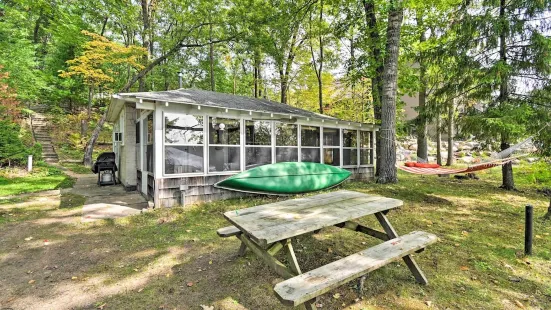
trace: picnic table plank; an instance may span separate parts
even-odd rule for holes
[[[302,274],[277,284],[274,289],[278,296],[284,304],[296,306],[308,301],[330,290],[379,268],[389,263],[401,259],[404,255],[408,255],[437,241],[437,237],[433,234],[417,231],[385,242],[337,261]]]
[[[400,200],[348,191],[338,191],[330,194],[323,194],[310,197],[284,201],[255,208],[255,212],[248,212],[248,209],[225,212],[224,217],[261,246],[265,246],[269,244],[323,228],[365,216],[389,210],[400,206],[404,203]]]

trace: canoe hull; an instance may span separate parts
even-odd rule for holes
[[[352,174],[348,171],[337,167],[315,163],[293,163],[280,163],[262,166],[240,173],[215,184],[215,187],[237,191],[266,194],[285,195],[296,194],[316,191],[329,188],[338,185],[347,179]]]

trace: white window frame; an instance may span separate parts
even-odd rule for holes
[[[242,119],[242,126],[244,134],[242,138],[243,140],[243,145],[242,158],[243,156],[242,165],[242,171],[247,170],[247,165],[246,154],[247,156],[246,148],[271,148],[271,162],[269,163],[274,163],[274,154],[275,150],[273,149],[274,139],[273,139],[275,135],[274,130],[273,121],[265,120]],[[246,129],[246,121],[257,122],[266,122],[269,124],[270,132],[270,139],[271,145],[251,145],[247,144],[246,137],[247,134]]]
[[[359,155],[359,131],[360,130],[343,128],[342,130],[341,128],[341,140],[342,150],[341,157],[342,167],[353,168],[358,167],[359,165],[360,160]],[[345,147],[344,144],[344,131],[355,131],[356,135],[356,147]],[[356,164],[346,165],[344,163],[344,152],[345,148],[347,150],[351,150],[351,152],[355,150],[357,154],[356,157],[357,162]]]
[[[324,153],[325,149],[338,149],[339,151],[339,164],[337,165],[331,165],[337,167],[342,167],[342,128],[325,126],[326,127],[322,127],[321,135],[322,141],[321,145],[322,143],[321,157],[320,159],[321,163],[325,164],[324,159]],[[339,145],[337,146],[325,146],[324,139],[324,133],[325,129],[336,129],[338,132],[339,141]]]
[[[206,128],[207,138],[206,145],[207,149],[206,152],[207,160],[207,164],[205,173],[209,175],[215,175],[234,174],[238,172],[244,171],[244,142],[244,120],[242,117],[220,116],[207,115],[207,120],[208,122]],[[239,144],[210,144],[210,134],[209,130],[211,125],[211,118],[217,118],[230,119],[239,121],[240,126],[239,139],[240,139]],[[238,170],[218,171],[210,172],[210,146],[231,147],[239,148],[239,152],[240,156],[239,165],[240,166]]]
[[[277,148],[293,148],[297,150],[297,161],[295,162],[300,162],[300,148],[299,150],[300,142],[300,129],[298,124],[294,123],[288,123],[281,121],[273,121],[274,125],[273,127],[274,129],[272,134],[274,138],[273,143],[274,141],[273,159],[272,163],[277,163]],[[296,126],[297,134],[297,145],[295,146],[278,146],[277,143],[276,129],[278,123],[292,125]]]
[[[319,158],[320,160],[316,163],[323,163],[322,148],[322,142],[323,138],[322,133],[322,127],[320,126],[314,125],[299,125],[299,132],[298,130],[299,138],[299,162],[302,162],[302,149],[317,149],[318,151]],[[302,143],[302,126],[307,127],[315,127],[319,129],[319,139],[320,141],[319,146],[303,146]]]
[[[375,134],[374,136],[374,131],[368,130],[359,130],[358,133],[358,163],[359,167],[372,167],[373,165],[374,159],[374,155],[373,148],[374,141]],[[368,164],[361,164],[361,150],[371,150],[369,159],[370,163]],[[361,139],[361,133],[364,132],[369,133],[369,139],[370,139],[369,143],[369,147],[361,147],[362,144]]]
[[[208,141],[208,132],[205,124],[206,119],[208,116],[204,113],[187,113],[171,112],[163,111],[162,116],[162,126],[163,130],[162,145],[162,173],[163,177],[195,176],[204,175],[206,174],[207,164],[207,159],[206,159],[208,148],[206,148]],[[203,144],[177,143],[166,143],[166,114],[177,115],[182,115],[201,116],[203,119]],[[166,173],[166,146],[203,146],[203,172],[176,173]]]

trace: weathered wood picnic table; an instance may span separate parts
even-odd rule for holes
[[[419,283],[428,284],[427,279],[411,255],[412,253],[423,251],[425,247],[438,239],[435,235],[418,231],[399,237],[386,216],[388,211],[403,205],[401,200],[342,190],[308,197],[282,201],[224,213],[225,218],[234,225],[220,229],[216,232],[222,237],[237,236],[242,242],[238,255],[244,255],[247,248],[265,261],[272,269],[286,280],[277,284],[274,289],[278,298],[286,305],[297,306],[303,304],[309,309],[315,309],[315,298],[320,295],[345,283],[360,277],[389,263],[402,258]],[[313,270],[303,273],[299,265],[291,242],[291,238],[311,232],[316,232],[331,225],[366,234],[385,241],[378,245]],[[354,221],[368,215],[374,215],[383,228],[384,232],[367,227]],[[286,253],[287,266],[273,256],[283,249]]]

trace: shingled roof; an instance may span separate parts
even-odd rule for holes
[[[203,106],[260,112],[297,115],[297,116],[337,120],[329,116],[308,111],[288,105],[265,99],[248,97],[203,90],[195,89],[179,89],[175,90],[150,92],[122,93],[118,96],[125,98],[132,98],[152,100],[163,102],[170,102],[191,104],[195,104]]]

